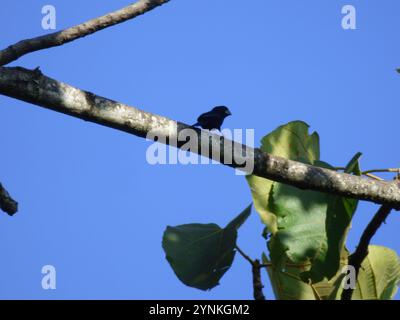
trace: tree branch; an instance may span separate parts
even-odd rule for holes
[[[11,197],[7,191],[2,185],[0,182],[0,209],[5,212],[9,215],[11,216],[15,214],[18,210],[18,203]]]
[[[38,37],[20,41],[17,43],[8,47],[0,52],[0,66],[4,65],[16,60],[25,54],[40,50],[62,45],[64,44],[86,36],[108,27],[121,23],[134,18],[148,11],[169,1],[170,0],[142,0],[116,11],[64,30]]]
[[[396,209],[400,209],[400,181],[377,181],[285,159],[238,143],[204,130],[197,129],[182,123],[107,99],[44,76],[39,70],[29,70],[18,67],[0,67],[0,94],[8,96],[82,119],[130,133],[144,138],[148,133],[153,133],[152,139],[157,139],[154,135],[166,138],[160,142],[180,148],[188,142],[180,137],[186,128],[197,134],[197,148],[190,151],[220,162],[225,165],[236,168],[258,176],[304,189],[308,189],[387,205]],[[249,171],[242,167],[244,163],[254,163],[254,170]],[[210,154],[209,150],[217,150],[218,152]],[[225,161],[229,158],[241,161]]]
[[[361,237],[358,245],[355,251],[349,258],[348,264],[354,267],[355,271],[356,278],[357,280],[359,274],[359,270],[363,261],[368,255],[368,247],[372,238],[375,234],[378,229],[386,219],[391,212],[392,208],[384,205],[380,207],[380,208],[368,225],[364,231]],[[341,300],[351,300],[354,289],[349,288],[348,290],[343,290]]]
[[[254,262],[252,266],[253,284],[253,295],[255,300],[266,300],[264,295],[263,293],[263,289],[264,287],[261,280],[261,269],[262,265],[261,265],[259,260],[257,258]]]
[[[238,252],[242,255],[242,257],[250,263],[252,267],[253,289],[253,295],[255,300],[265,300],[265,297],[263,293],[263,289],[264,287],[261,280],[261,268],[266,266],[265,265],[260,263],[259,259],[253,260],[246,254],[236,245],[235,247]]]

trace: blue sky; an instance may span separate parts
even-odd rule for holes
[[[335,165],[342,166],[358,151],[363,152],[361,164],[364,169],[400,167],[398,143],[400,76],[394,71],[400,64],[400,45],[398,39],[400,2],[395,0],[376,1],[256,0],[247,5],[243,1],[211,0],[194,1],[172,0],[168,3],[140,17],[63,46],[30,54],[11,64],[30,68],[39,67],[48,76],[106,97],[190,124],[203,112],[218,104],[228,105],[233,115],[224,122],[226,128],[254,128],[257,146],[261,137],[280,125],[292,120],[304,120],[321,136],[321,159]],[[0,298],[75,299],[248,299],[252,297],[251,274],[249,264],[238,256],[218,287],[206,292],[184,286],[176,277],[165,259],[161,244],[162,234],[166,226],[195,222],[205,223],[214,222],[223,226],[252,201],[245,178],[235,175],[232,169],[219,165],[175,165],[151,166],[146,162],[145,153],[150,143],[140,138],[60,114],[0,95],[0,180],[20,203],[20,211],[13,217],[0,214]],[[129,1],[115,0],[111,2],[85,1],[6,1],[0,14],[1,49],[22,39],[48,33],[41,28],[41,7],[50,3],[57,9],[57,31],[128,5]],[[255,211],[239,232],[239,245],[252,257],[259,257],[266,245],[261,235],[263,227]],[[399,252],[398,232],[400,225],[397,213],[393,213],[374,238],[373,243],[387,246]],[[363,202],[358,208],[347,244],[352,250],[377,206]],[[43,290],[41,286],[41,267],[48,264],[55,265],[57,272],[57,290]],[[353,4],[357,11],[357,30],[343,30],[341,9],[344,4]],[[272,293],[264,272],[265,295],[271,299]]]

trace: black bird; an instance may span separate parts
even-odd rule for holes
[[[216,106],[210,111],[202,114],[198,117],[197,121],[198,122],[192,126],[200,126],[204,129],[212,130],[213,129],[217,129],[220,131],[221,126],[224,120],[227,116],[231,115],[231,113],[227,107],[225,106]]]

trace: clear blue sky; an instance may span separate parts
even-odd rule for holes
[[[321,135],[321,158],[335,165],[343,165],[358,151],[363,152],[362,168],[400,167],[399,134],[400,75],[394,71],[400,64],[399,21],[400,2],[396,0],[377,1],[257,0],[251,2],[220,0],[172,1],[140,17],[63,46],[30,54],[11,64],[31,68],[39,66],[46,75],[100,95],[190,124],[203,112],[218,104],[227,104],[234,115],[224,122],[227,128],[255,128],[256,146],[263,135],[291,120],[304,120]],[[146,163],[145,152],[150,143],[143,139],[5,97],[0,95],[0,180],[20,203],[20,211],[13,217],[0,214],[0,298],[27,298],[50,299],[67,298],[188,299],[247,299],[252,297],[250,265],[238,256],[218,287],[206,292],[184,286],[176,277],[165,259],[161,244],[162,234],[166,226],[194,222],[225,224],[252,201],[246,180],[223,165],[176,165],[152,166]],[[0,48],[5,47],[19,40],[48,33],[41,28],[41,6],[52,3],[57,9],[57,31],[127,5],[131,1],[15,1],[5,0],[0,15]],[[259,216],[254,212],[239,232],[239,245],[252,257],[258,257],[265,248]],[[373,243],[387,246],[399,252],[400,218],[394,212],[374,238]],[[361,203],[349,236],[349,247],[353,249],[367,223],[377,209],[376,205]],[[346,4],[353,4],[357,11],[357,30],[342,30],[341,25],[341,7]],[[41,267],[47,264],[55,265],[57,272],[57,290],[41,289]],[[271,299],[272,293],[264,272],[265,294]]]

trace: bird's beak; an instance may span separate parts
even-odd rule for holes
[[[226,109],[225,114],[229,116],[230,114],[231,116],[231,113],[228,109],[227,111]]]

